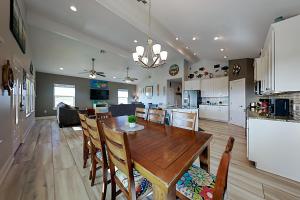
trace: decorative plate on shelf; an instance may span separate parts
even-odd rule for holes
[[[233,67],[233,73],[234,75],[238,75],[241,69],[242,68],[238,65],[236,63]]]
[[[169,70],[169,74],[172,76],[176,76],[179,72],[179,66],[176,64],[174,64],[170,66]]]

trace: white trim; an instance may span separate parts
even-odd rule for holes
[[[36,117],[36,120],[40,120],[51,119],[56,119],[56,116],[44,116],[42,117]]]
[[[0,186],[1,186],[11,167],[14,161],[14,159],[13,155],[11,155],[8,160],[7,160],[3,166],[0,170]]]

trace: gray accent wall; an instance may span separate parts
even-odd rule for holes
[[[48,116],[52,116],[56,115],[56,110],[53,109],[54,105],[54,84],[66,84],[75,85],[75,105],[81,109],[84,109],[88,107],[92,107],[92,102],[90,99],[90,90],[89,79],[83,78],[53,74],[38,72],[36,72],[36,117]],[[136,94],[136,85],[122,83],[112,82],[108,82],[109,90],[109,96],[110,94],[109,100],[105,101],[109,104],[117,104],[118,102],[117,93],[118,89],[127,89],[129,93],[129,104],[133,100],[132,96]]]

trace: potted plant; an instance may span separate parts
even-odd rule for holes
[[[128,117],[129,127],[132,128],[133,128],[137,125],[136,124],[137,119],[135,115],[131,115],[129,116]]]

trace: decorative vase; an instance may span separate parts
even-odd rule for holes
[[[129,123],[129,128],[134,128],[136,125],[136,123]]]

